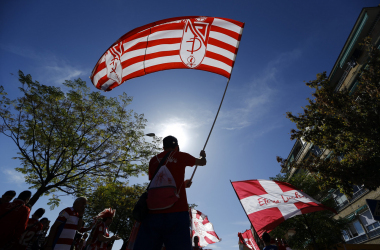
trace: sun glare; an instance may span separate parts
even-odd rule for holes
[[[187,132],[185,128],[185,124],[181,123],[172,123],[174,124],[167,125],[161,135],[163,138],[169,135],[171,135],[177,138],[180,148],[181,149],[182,149],[187,146],[188,139]]]

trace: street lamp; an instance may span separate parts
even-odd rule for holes
[[[155,133],[147,133],[149,134],[145,134],[145,136],[154,137],[155,135]]]

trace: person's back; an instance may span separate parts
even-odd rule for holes
[[[18,241],[21,235],[25,230],[27,226],[30,212],[30,208],[25,205],[29,200],[31,196],[31,191],[23,191],[13,202],[0,205],[0,225],[1,223],[0,232],[0,248],[4,247],[11,243]]]
[[[34,213],[31,218],[29,218],[28,222],[27,227],[20,237],[20,238],[12,247],[12,249],[17,250],[24,250],[36,240],[37,240],[37,236],[39,232],[43,229],[43,225],[39,220],[43,215],[45,213],[45,209],[41,208],[38,208]]]
[[[200,165],[201,166],[206,165],[205,152],[201,151],[202,158],[198,159],[184,152],[179,152],[178,142],[175,137],[169,136],[163,139],[164,147],[164,151],[151,159],[149,165],[149,179],[161,177],[158,175],[153,177],[162,159],[167,155],[167,159],[163,163],[169,171],[174,180],[173,186],[177,188],[178,199],[173,205],[165,209],[149,210],[149,215],[141,224],[133,250],[144,250],[149,249],[156,250],[160,250],[164,243],[167,250],[183,250],[181,249],[191,250],[191,242],[189,234],[189,222],[188,205],[185,188],[190,187],[191,183],[184,180],[185,176],[185,170],[186,166]],[[170,178],[166,180],[169,182],[173,181]],[[148,203],[150,198],[148,192]]]
[[[271,245],[271,239],[269,234],[265,232],[262,236],[262,240],[264,241],[265,247],[264,246],[263,250],[278,250],[277,246],[273,245]]]

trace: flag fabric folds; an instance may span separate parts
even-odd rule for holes
[[[182,68],[187,68],[207,71],[219,74],[229,78],[234,64],[244,26],[244,23],[225,18],[197,16],[187,16],[167,19],[151,23],[137,28],[125,34],[119,39],[104,53],[95,66],[90,77],[96,88],[108,91],[130,79],[163,70]]]
[[[208,244],[212,244],[221,241],[221,240],[217,235],[214,230],[213,226],[208,220],[207,215],[206,215],[199,211],[191,208],[190,213],[191,220],[192,238],[192,242],[194,242],[194,237],[197,236],[199,237],[199,243],[200,247],[204,247],[208,245]]]
[[[232,185],[251,223],[260,237],[261,237],[264,232],[270,232],[281,223],[290,218],[299,215],[328,209],[336,213],[334,209],[327,207],[323,205],[295,187],[288,183],[284,182],[265,180],[247,180],[245,181],[240,181],[232,182]]]
[[[239,232],[238,235],[240,242],[243,244],[248,248],[254,250],[260,250],[260,249],[256,242],[254,238],[251,230],[249,229],[242,233]]]

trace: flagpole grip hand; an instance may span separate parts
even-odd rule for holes
[[[189,187],[193,184],[192,183],[191,179],[187,179],[189,180],[185,180],[185,188],[191,188]]]
[[[206,154],[204,150],[201,150],[200,152],[200,156],[204,158],[206,158]]]

